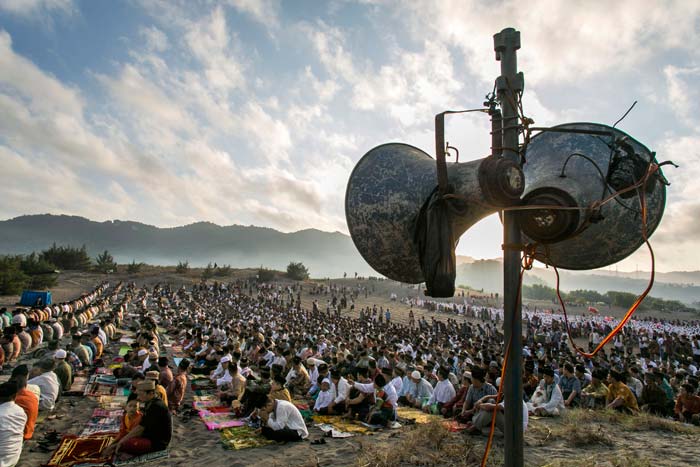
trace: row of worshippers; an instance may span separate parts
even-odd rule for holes
[[[112,311],[112,303],[122,287],[121,283],[116,286],[108,297],[103,295],[109,284],[101,283],[92,292],[70,302],[48,305],[43,308],[17,308],[11,311],[6,308],[0,309],[0,327],[2,331],[0,338],[0,368],[6,365],[12,366],[23,356],[43,348],[42,344],[61,340],[67,333],[83,328],[99,314],[109,310],[114,312],[101,321],[103,331],[111,335],[115,332],[114,316],[119,317],[123,312],[123,304],[117,305]]]
[[[693,377],[669,382],[661,371],[649,369],[641,378],[639,368],[633,367],[628,370],[597,368],[590,372],[582,363],[575,366],[570,363],[564,363],[561,375],[549,366],[540,371],[542,378],[538,383],[527,404],[531,413],[541,416],[558,416],[567,408],[582,407],[592,409],[606,408],[632,414],[642,411],[656,415],[668,417],[672,416],[678,420],[689,423],[700,423],[700,398],[697,379]],[[536,379],[527,363],[524,378],[525,391],[531,387]]]

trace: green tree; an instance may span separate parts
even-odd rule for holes
[[[57,246],[55,242],[50,248],[41,252],[40,258],[56,266],[57,268],[67,270],[75,270],[86,271],[90,269],[91,263],[91,259],[84,244],[80,249],[68,246]]]
[[[127,266],[127,272],[130,274],[134,274],[139,273],[144,265],[144,263],[136,263],[135,260],[131,260],[133,262],[128,265]]]
[[[208,263],[207,267],[203,270],[201,277],[203,280],[207,280],[214,276],[214,269],[211,263]]]
[[[522,293],[523,297],[534,300],[546,300],[551,301],[556,300],[556,291],[552,288],[545,285],[535,284],[531,286],[524,285],[522,288]]]
[[[258,281],[263,282],[269,282],[273,280],[275,276],[275,271],[271,269],[263,268],[262,266],[258,269],[257,276]]]
[[[21,266],[22,256],[15,256],[7,255],[5,256],[0,256],[0,295],[16,295],[21,293],[29,283],[30,277],[22,271]]]
[[[290,262],[287,268],[287,276],[292,279],[298,281],[308,279],[309,275],[308,269],[300,262]]]
[[[117,268],[117,265],[112,255],[106,249],[104,252],[96,257],[96,264],[95,269],[100,272],[105,273],[116,272]]]
[[[226,276],[230,274],[232,269],[230,265],[224,265],[216,269],[214,274],[219,277]]]
[[[188,261],[180,261],[176,267],[176,273],[182,274],[186,274],[187,273],[189,269],[189,265]]]
[[[27,286],[28,288],[45,289],[50,287],[56,284],[58,275],[55,266],[42,258],[35,252],[33,252],[29,255],[21,258],[20,264],[21,271],[30,277]]]

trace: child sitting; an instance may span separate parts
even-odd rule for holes
[[[333,392],[331,389],[331,384],[330,379],[326,378],[322,380],[321,385],[320,391],[316,400],[314,407],[314,411],[322,415],[328,415],[328,407],[333,401],[334,397]]]
[[[119,441],[135,427],[141,422],[142,414],[139,410],[139,403],[137,399],[137,395],[135,393],[131,393],[128,398],[125,408],[125,413],[121,421],[121,425],[118,437],[114,442]]]

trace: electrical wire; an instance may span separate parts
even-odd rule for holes
[[[558,271],[556,267],[554,267],[556,278],[556,294],[563,311],[568,338],[572,346],[577,353],[585,358],[592,358],[611,340],[617,335],[631,318],[653,287],[655,275],[655,259],[654,252],[648,239],[647,224],[647,207],[645,194],[647,181],[658,169],[658,165],[651,163],[646,174],[637,188],[640,201],[641,219],[641,230],[642,236],[650,254],[651,260],[651,270],[649,282],[645,290],[635,301],[618,324],[598,345],[592,352],[586,352],[575,344],[571,333],[565,305],[560,293],[560,279]]]

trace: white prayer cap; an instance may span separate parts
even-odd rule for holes
[[[144,356],[148,354],[148,351],[144,349],[140,349],[137,353],[138,356]]]
[[[54,357],[54,358],[59,359],[64,359],[67,357],[67,353],[66,351],[62,349],[59,349],[55,352]]]
[[[421,373],[419,371],[415,370],[411,373],[411,378],[414,379],[421,379]]]
[[[231,358],[229,356],[225,356],[221,358],[220,362],[222,363],[226,363],[231,361]]]

